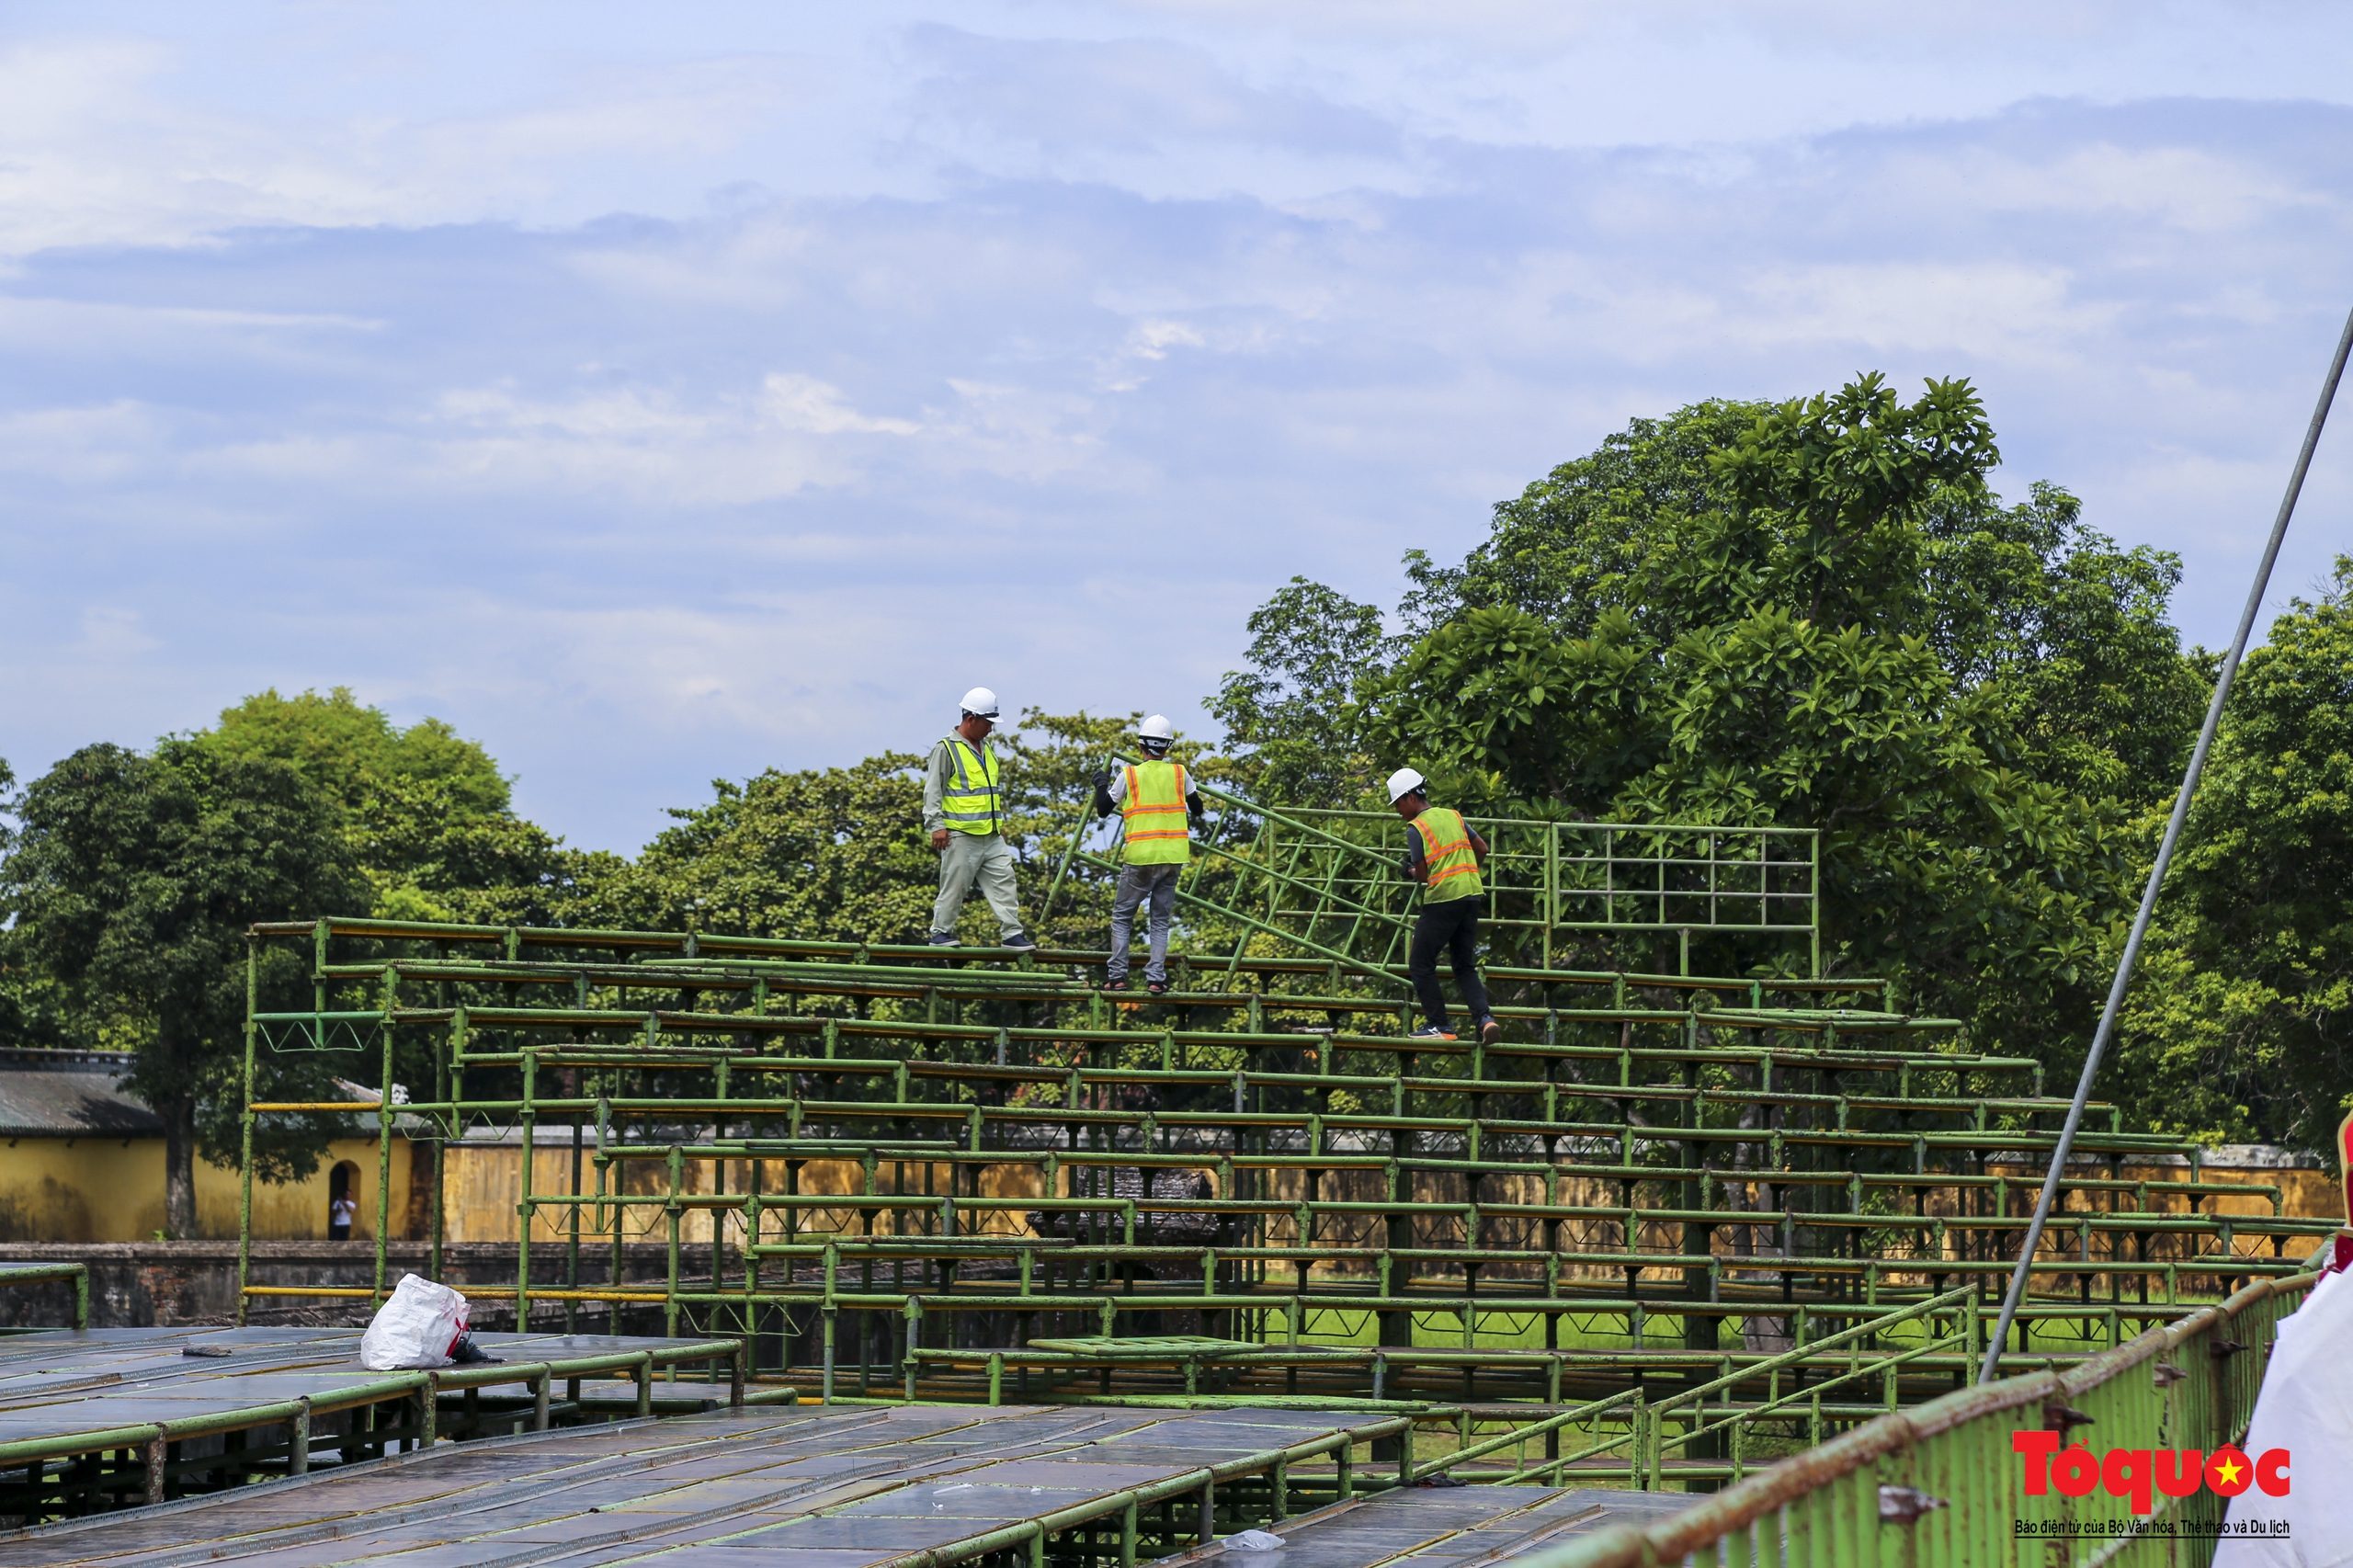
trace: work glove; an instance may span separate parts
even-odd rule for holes
[[[1096,790],[1108,790],[1112,776],[1108,770],[1098,771],[1090,776],[1090,783]]]

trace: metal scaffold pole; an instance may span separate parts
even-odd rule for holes
[[[1978,1380],[1981,1384],[1993,1381],[2028,1282],[2033,1262],[2103,1056],[2112,1034],[2171,859],[2177,846],[2240,662],[2353,345],[2353,313],[2348,313],[2274,521],[2232,642],[2220,671],[2194,753],[2186,771],[2079,1078],[2079,1082],[2032,1215]]]

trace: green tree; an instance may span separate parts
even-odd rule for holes
[[[922,789],[916,756],[886,753],[847,767],[788,773],[770,769],[742,784],[716,779],[710,804],[670,811],[676,824],[661,832],[632,864],[606,866],[604,876],[588,879],[569,911],[575,923],[741,935],[888,942],[922,940],[937,889],[936,860],[920,831]]]
[[[189,740],[167,739],[144,755],[108,744],[83,748],[28,786],[14,803],[20,828],[0,868],[0,903],[15,923],[12,944],[70,994],[77,1015],[112,1026],[137,1043],[128,1085],[156,1111],[166,1128],[166,1222],[174,1235],[196,1234],[194,1162],[198,1153],[224,1165],[237,1160],[248,926],[349,906],[364,891],[331,801],[290,765],[269,758],[225,756]],[[322,1119],[272,1119],[257,1149],[257,1175],[275,1179],[308,1174],[334,1124]],[[324,1073],[303,1059],[271,1059],[274,1077],[296,1091]]]
[[[1909,412],[1875,376],[1828,397],[1790,405],[1711,401],[1631,426],[1495,507],[1490,538],[1450,569],[1410,551],[1402,619],[1418,639],[1480,608],[1512,608],[1542,621],[1562,642],[1591,638],[1621,648],[1665,647],[1769,605],[1819,626],[1921,637],[1957,693],[1984,692],[2030,753],[2035,776],[2135,807],[2170,797],[2203,708],[2210,672],[2182,653],[2165,610],[2180,565],[2167,551],[2122,549],[2082,522],[2080,502],[2061,488],[2036,483],[2025,503],[2004,507],[1983,481],[1995,454],[1991,431],[1963,383],[1941,383]],[[1806,498],[1804,523],[1780,491],[1792,482],[1828,489]],[[1792,477],[1790,462],[1817,471]]]
[[[2299,599],[2271,624],[2268,643],[2246,655],[2233,689],[2121,1019],[2117,1063],[2103,1090],[2122,1098],[2147,1125],[2216,1141],[2269,1141],[2300,1149],[2325,1149],[2353,1098],[2353,557],[2338,557],[2331,588],[2314,603]],[[2153,811],[2142,828],[2152,842],[2162,830],[2162,812]]]
[[[335,687],[325,697],[310,690],[290,699],[269,689],[222,711],[216,727],[192,738],[222,757],[274,760],[291,767],[331,800],[368,882],[367,912],[385,918],[516,924],[550,924],[594,863],[562,848],[560,840],[513,812],[509,783],[483,747],[433,717],[401,729],[381,709],[358,703],[348,687]]]
[[[222,711],[214,729],[199,737],[207,747],[225,756],[275,759],[289,764],[351,812],[360,812],[381,780],[394,778],[442,786],[456,810],[484,816],[510,808],[509,785],[481,744],[460,738],[446,722],[427,717],[404,730],[394,724],[380,707],[359,705],[349,687],[336,686],[324,698],[311,690],[288,699],[272,687]]]
[[[1267,801],[1303,806],[1337,806],[1353,803],[1379,776],[1379,761],[1365,751],[1348,707],[1359,681],[1385,671],[1403,643],[1386,631],[1381,611],[1304,577],[1295,577],[1249,617],[1248,666],[1227,674],[1207,706],[1224,729],[1231,775],[1241,787]]]
[[[1671,640],[1686,626],[1679,610],[1640,589],[1671,536],[1672,521],[1708,511],[1728,500],[1722,479],[1710,465],[1710,456],[1732,449],[1773,404],[1711,399],[1662,419],[1638,418],[1584,457],[1566,462],[1494,508],[1490,537],[1455,567],[1438,566],[1420,550],[1405,555],[1408,587],[1400,612],[1409,635],[1418,639],[1472,608],[1515,608],[1540,618],[1563,637],[1588,636],[1608,607],[1659,620],[1649,629],[1655,639]]]
[[[2122,823],[2162,795],[2204,699],[2204,676],[2164,617],[2178,566],[2158,551],[2123,551],[2082,524],[2075,498],[2046,485],[2007,507],[1985,485],[1999,453],[1981,404],[1965,381],[1934,381],[1912,403],[1871,375],[1830,394],[1779,404],[1710,403],[1635,425],[1498,507],[1491,538],[1456,568],[1409,555],[1403,619],[1415,639],[1388,657],[1368,656],[1344,695],[1326,686],[1288,716],[1336,754],[1366,757],[1358,779],[1409,762],[1464,804],[1518,815],[1822,828],[1826,934],[1839,967],[1902,973],[1915,1002],[1971,1017],[1984,1039],[2065,1054],[2098,974],[2100,944],[2131,892]],[[1227,677],[1226,691],[1250,697],[1318,647],[1303,618],[1279,615],[1325,591],[1296,582],[1269,604],[1254,674]],[[1313,803],[1379,802],[1332,789]]]
[[[32,962],[23,933],[12,926],[0,929],[0,1047],[58,1048],[77,1043],[61,989]],[[5,758],[0,758],[0,810],[4,810],[16,784],[13,772]],[[6,816],[0,816],[0,864],[4,864],[15,838],[14,831]]]

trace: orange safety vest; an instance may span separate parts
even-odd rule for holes
[[[1425,903],[1449,902],[1482,894],[1484,887],[1466,822],[1458,812],[1430,805],[1415,817],[1408,826],[1421,838],[1426,867]]]
[[[1149,761],[1125,768],[1126,795],[1121,803],[1124,831],[1123,860],[1130,865],[1184,864],[1189,861],[1189,835],[1185,800],[1190,783],[1182,766],[1169,761]]]

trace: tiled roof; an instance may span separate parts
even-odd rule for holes
[[[151,1108],[118,1085],[129,1063],[123,1053],[59,1051],[13,1050],[0,1051],[0,1137],[161,1137],[165,1125]]]

